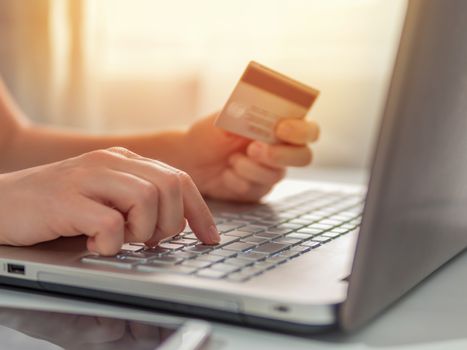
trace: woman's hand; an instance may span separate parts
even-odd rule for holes
[[[197,237],[206,244],[218,243],[219,236],[210,212],[201,195],[189,175],[164,163],[142,157],[123,148],[110,148],[112,149],[93,151],[71,159],[15,172],[0,175],[0,243],[12,245],[30,245],[64,236],[87,235],[87,249],[105,255],[117,254],[124,242],[146,242],[150,245],[154,245],[161,240],[179,233],[184,229],[187,220]]]
[[[316,141],[319,135],[319,128],[315,122],[298,119],[285,119],[278,124],[275,130],[276,136],[282,143],[272,145],[246,139],[226,132],[214,126],[215,115],[201,120],[193,125],[184,137],[183,145],[185,164],[182,168],[191,175],[203,195],[215,198],[239,201],[257,201],[272,189],[272,187],[284,177],[287,166],[306,166],[312,161],[312,152],[307,144]]]

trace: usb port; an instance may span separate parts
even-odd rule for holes
[[[7,269],[8,273],[14,274],[18,274],[23,275],[25,274],[25,267],[24,265],[14,264],[7,264]]]

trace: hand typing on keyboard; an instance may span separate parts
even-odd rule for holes
[[[118,252],[124,242],[145,242],[149,245],[154,245],[163,239],[180,233],[185,227],[187,219],[195,235],[205,244],[213,244],[219,242],[219,235],[210,212],[202,197],[190,177],[185,173],[160,162],[142,157],[125,149],[114,148],[89,153],[60,162],[21,171],[13,176],[9,174],[1,175],[0,187],[3,200],[14,210],[3,208],[0,214],[2,235],[0,239],[2,243],[13,245],[30,245],[64,236],[88,235],[87,246],[89,250],[104,255],[112,255]],[[10,222],[12,227],[5,227]]]

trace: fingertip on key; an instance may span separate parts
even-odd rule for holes
[[[208,231],[208,235],[210,239],[211,244],[216,244],[220,242],[220,235],[215,225],[213,225],[209,227]]]

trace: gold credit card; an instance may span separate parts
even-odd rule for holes
[[[319,91],[252,61],[247,67],[223,109],[215,121],[215,125],[235,134],[248,138],[270,143],[278,143],[274,133],[276,125],[281,118],[303,118],[307,113],[319,95]]]

